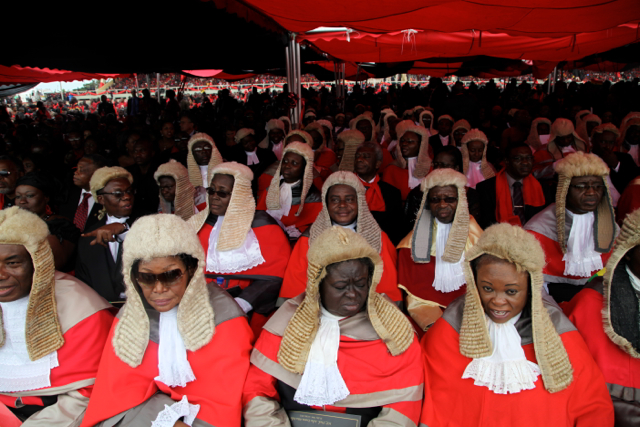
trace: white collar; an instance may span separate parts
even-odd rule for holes
[[[460,260],[454,264],[443,260],[442,257],[444,254],[451,228],[453,223],[445,224],[441,222],[436,218],[435,221],[437,225],[436,236],[435,240],[436,248],[435,272],[433,286],[436,290],[445,293],[456,291],[466,282],[462,268],[462,263],[464,260],[464,252],[461,256]]]
[[[339,321],[344,318],[333,315],[320,304],[321,312],[320,325],[310,349],[301,380],[293,399],[299,403],[311,406],[319,406],[330,405],[347,397],[350,393],[337,365],[340,341],[340,330]]]
[[[176,306],[169,311],[160,313],[159,320],[158,370],[159,368],[159,375],[154,379],[162,382],[170,387],[185,387],[187,383],[196,379],[192,369],[187,359],[186,347],[178,329],[178,322],[177,318],[178,306]]]
[[[219,216],[209,236],[206,263],[206,271],[214,273],[236,273],[248,270],[266,262],[261,253],[259,242],[252,228],[250,229],[242,245],[236,249],[225,251],[219,251],[216,247],[225,216]]]
[[[357,224],[357,220],[356,220],[350,224],[346,225],[341,225],[337,223],[335,223],[332,219],[331,224],[332,222],[332,226],[339,226],[343,228],[351,230],[355,232],[357,232],[356,230]]]
[[[34,361],[30,360],[26,343],[26,320],[29,298],[27,296],[12,302],[0,303],[3,325],[5,333],[5,343],[0,349],[0,392],[17,392],[51,387],[50,374],[51,369],[58,367],[57,350]]]
[[[474,385],[487,387],[496,394],[512,394],[535,388],[535,383],[541,372],[538,365],[527,360],[521,342],[521,338],[515,326],[522,313],[520,313],[502,325],[494,322],[485,314],[485,318],[493,350],[490,356],[474,359],[468,364],[462,376],[463,379],[474,379]]]
[[[302,181],[300,180],[290,184],[283,181],[281,182],[279,192],[280,209],[274,210],[267,209],[267,213],[277,220],[281,220],[283,216],[289,215],[292,205],[293,198],[292,195],[292,188],[298,185]]]
[[[248,166],[258,164],[260,163],[259,159],[256,152],[258,150],[255,150],[251,152],[244,151],[247,156],[247,164]]]
[[[412,158],[407,158],[408,180],[408,185],[410,189],[412,189],[416,187],[421,184],[421,179],[417,178],[414,177],[414,171],[416,167],[417,161],[417,157],[410,157]]]
[[[208,181],[208,165],[199,165],[199,167],[203,183],[203,187],[208,187],[210,183]]]
[[[590,212],[583,214],[575,214],[565,208],[565,216],[572,217],[572,222],[571,229],[567,243],[567,250],[563,258],[565,262],[565,267],[564,274],[568,276],[591,277],[593,272],[601,270],[603,267],[602,259],[599,253],[595,251],[595,244],[593,234],[595,217],[594,212]]]

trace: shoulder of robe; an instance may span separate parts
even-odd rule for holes
[[[277,221],[272,217],[265,211],[256,211],[250,228],[257,228],[268,225],[278,225]]]
[[[55,274],[55,296],[59,321],[62,329],[63,334],[78,323],[101,310],[114,308],[94,290],[86,284],[78,279],[68,274],[56,271]]]
[[[216,326],[217,326],[227,321],[240,317],[246,316],[243,311],[229,294],[214,283],[212,283],[207,286],[210,300],[214,313],[214,321]]]

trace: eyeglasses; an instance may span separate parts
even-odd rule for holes
[[[166,288],[176,285],[184,275],[186,272],[179,269],[174,269],[163,273],[157,274],[138,272],[136,276],[136,281],[141,285],[149,288],[153,288],[158,281],[161,285]]]
[[[9,171],[0,170],[0,177],[6,177],[11,175],[11,172]]]
[[[443,201],[448,204],[452,204],[458,201],[458,197],[441,197],[443,198],[435,197],[429,197],[427,201],[431,204],[438,204],[442,202]]]
[[[210,146],[206,146],[204,147],[192,148],[193,153],[194,152],[207,151],[212,151],[212,147]]]
[[[511,160],[516,163],[520,163],[525,161],[532,162],[534,161],[534,157],[532,156],[518,156],[511,158]]]
[[[220,198],[224,199],[228,197],[232,194],[232,192],[218,191],[212,188],[213,187],[209,187],[205,190],[207,190],[208,195],[213,196],[213,195],[217,195]]]
[[[130,188],[124,191],[119,191],[108,193],[104,192],[100,192],[96,194],[99,195],[110,195],[115,197],[116,199],[121,200],[124,196],[125,194],[130,196],[136,194],[136,190],[132,188]]]
[[[605,187],[605,185],[603,184],[579,184],[575,185],[570,185],[570,187],[574,188],[582,192],[586,191],[588,189],[592,189],[597,192],[598,192],[602,191]]]

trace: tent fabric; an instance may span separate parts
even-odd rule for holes
[[[553,69],[557,62],[527,61],[499,58],[484,56],[478,56],[476,57],[448,58],[431,58],[419,61],[415,61],[408,74],[428,75],[434,77],[442,77],[451,75],[464,76],[471,76],[483,78],[498,78],[511,77],[532,74],[537,78],[545,78]]]
[[[27,91],[32,89],[36,87],[38,83],[32,83],[30,84],[16,84],[0,85],[0,98],[16,95]]]
[[[318,49],[344,61],[357,62],[392,62],[413,61],[433,57],[453,57],[483,55],[503,58],[548,61],[561,61],[574,60],[640,40],[639,25],[624,24],[608,30],[553,38],[538,38],[474,31],[446,33],[434,31],[396,32],[385,34],[376,34],[361,32],[342,32],[314,33],[299,35],[299,40],[311,43]]]
[[[120,77],[129,77],[129,74],[103,74],[76,72],[71,71],[43,68],[21,67],[16,65],[8,67],[0,65],[0,83],[7,84],[25,84],[62,81],[89,80],[96,79],[106,79]]]
[[[640,20],[640,3],[636,0],[612,0],[604,2],[600,0],[532,0],[515,2],[511,0],[405,0],[401,2],[381,0],[355,0],[337,3],[333,0],[212,0],[217,3],[224,2],[228,8],[233,3],[244,3],[252,10],[259,10],[289,31],[298,33],[310,31],[319,27],[344,27],[371,33],[385,33],[409,29],[439,31],[448,33],[473,30],[532,37],[558,37],[583,33],[602,31]],[[236,4],[236,10],[242,7]]]

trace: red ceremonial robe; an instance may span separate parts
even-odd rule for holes
[[[378,182],[379,184],[380,179],[378,175],[376,175],[371,183],[365,182],[360,178],[361,183],[362,183],[366,190],[365,197],[366,195],[366,201],[370,211],[373,212],[384,212],[386,208],[385,202],[380,188]]]
[[[0,392],[0,406],[22,409],[23,412],[36,412],[28,418],[29,424],[52,426],[75,426],[81,420],[92,393],[100,359],[114,318],[112,311],[113,307],[87,285],[68,274],[55,272],[55,292],[58,319],[63,333],[64,344],[57,351],[57,355],[59,366],[51,370],[50,378],[51,386],[47,388],[17,392]],[[12,413],[0,410],[0,426],[7,426],[16,421]]]
[[[373,416],[379,425],[415,427],[418,422],[423,392],[423,372],[420,360],[420,350],[417,340],[401,355],[391,356],[385,344],[378,336],[364,311],[356,315],[339,321],[341,334],[337,362],[339,370],[350,392],[347,398],[323,408],[301,405],[292,400],[302,376],[285,370],[278,362],[277,356],[285,329],[299,304],[304,299],[304,294],[286,302],[267,323],[251,355],[251,365],[243,393],[245,423],[255,422],[261,425],[280,425],[278,421],[285,417],[283,406],[327,411],[363,415],[362,427],[366,427],[367,421]]]
[[[287,237],[275,220],[265,212],[256,211],[252,225],[253,230],[260,244],[260,250],[265,262],[255,267],[235,273],[221,273],[205,270],[206,280],[215,282],[219,276],[225,280],[223,286],[232,296],[241,298],[250,303],[253,308],[251,323],[254,333],[258,334],[268,315],[274,311],[287,264],[290,256],[291,248]],[[210,219],[211,215],[197,234],[206,255],[209,248],[209,237],[217,219]]]
[[[325,147],[319,152],[315,153],[314,167],[318,170],[323,181],[332,173],[331,168],[336,162],[337,158],[334,152],[330,149]]]
[[[154,378],[158,376],[159,313],[150,307],[146,309],[150,322],[150,333],[149,342],[140,365],[134,368],[123,362],[114,352],[112,340],[117,320],[114,324],[102,356],[94,392],[82,425],[88,427],[107,421],[120,427],[150,426],[165,405],[170,405],[186,396],[190,404],[201,405],[196,418],[202,422],[197,426],[239,427],[241,419],[241,400],[243,384],[249,367],[252,333],[242,311],[230,296],[213,285],[209,285],[209,296],[214,311],[215,332],[210,342],[195,352],[187,351],[187,357],[196,379],[181,387],[170,387]]]
[[[556,204],[552,203],[528,221],[524,228],[535,236],[540,243],[545,253],[546,264],[543,269],[543,273],[545,282],[554,283],[565,283],[575,285],[584,285],[589,278],[598,271],[594,270],[588,277],[568,276],[564,274],[565,268],[564,255],[560,246],[557,240],[556,216],[555,212]],[[565,215],[565,239],[568,239],[571,228],[572,221],[569,215]],[[601,254],[602,264],[604,267],[611,254],[611,250],[609,253]]]
[[[535,383],[536,388],[513,394],[496,394],[486,387],[474,385],[474,379],[461,379],[466,367],[473,360],[460,354],[459,345],[459,336],[465,299],[461,298],[450,305],[442,316],[426,333],[421,342],[425,369],[425,399],[421,417],[421,424],[430,427],[452,426],[459,427],[569,427],[613,427],[613,407],[602,376],[581,336],[555,304],[544,302],[546,307],[567,351],[573,370],[573,381],[566,389],[552,394],[545,389],[540,375]],[[528,360],[537,364],[532,338],[530,315],[524,313],[515,325],[522,339],[522,347]]]
[[[299,216],[295,216],[299,208],[299,204],[292,204],[289,214],[282,217],[280,221],[287,227],[293,225],[302,233],[313,224],[317,216],[322,209],[322,203],[318,196],[317,201],[311,201],[308,194],[303,209]],[[267,209],[266,201],[267,191],[265,191],[259,200],[256,209],[259,211],[266,211]]]
[[[308,261],[307,256],[309,249],[309,237],[307,232],[305,235],[301,236],[296,243],[290,257],[278,299],[278,305],[280,305],[286,300],[297,296],[305,292],[307,281],[307,275]],[[396,252],[393,245],[387,236],[386,233],[382,232],[382,246],[381,255],[384,267],[381,280],[377,288],[377,292],[386,294],[392,301],[397,302],[402,300],[400,291],[397,286],[396,257]]]
[[[408,186],[408,169],[403,169],[399,167],[394,164],[390,164],[385,170],[382,177],[382,180],[392,185],[400,190],[403,202],[406,200],[409,193],[412,189]]]
[[[597,278],[568,302],[561,304],[564,312],[574,325],[578,328],[598,366],[602,372],[614,404],[616,416],[616,425],[625,426],[640,425],[640,360],[631,356],[612,341],[605,332],[602,315],[604,304],[602,278]],[[623,275],[627,274],[622,261],[616,270],[615,283],[619,270]],[[626,314],[620,313],[621,317]]]
[[[640,207],[640,177],[631,181],[624,190],[618,202],[616,209],[616,221],[620,227],[626,217],[626,216]]]
[[[465,294],[466,290],[466,285],[462,285],[458,290],[446,293],[436,290],[433,286],[433,282],[435,278],[435,272],[436,258],[432,255],[429,263],[417,263],[413,261],[411,254],[411,243],[413,231],[403,239],[398,246],[398,283],[404,286],[415,296],[422,299],[435,302],[442,306],[446,307],[453,301],[460,296]],[[465,250],[468,249],[476,243],[483,231],[471,215],[469,226],[469,234]]]

